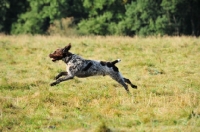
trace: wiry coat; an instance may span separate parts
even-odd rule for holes
[[[60,49],[58,49],[53,53],[49,55],[49,57],[54,59],[51,61],[63,60],[66,64],[66,72],[62,72],[60,73],[55,77],[56,81],[52,83],[51,82],[51,86],[55,85],[63,81],[70,80],[68,79],[73,79],[74,76],[81,78],[83,78],[91,76],[101,75],[103,76],[108,75],[119,83],[125,88],[128,93],[128,85],[127,87],[126,83],[130,84],[132,88],[137,88],[137,86],[132,84],[129,79],[123,77],[116,66],[114,65],[120,61],[119,59],[112,62],[108,62],[92,60],[87,60],[75,54],[70,53],[69,51],[71,47],[70,43],[69,45],[64,48]],[[62,76],[64,76],[63,78],[59,78]]]

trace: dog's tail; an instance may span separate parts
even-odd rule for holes
[[[121,61],[122,60],[118,59],[116,60],[111,62],[111,64],[115,65],[117,63]]]

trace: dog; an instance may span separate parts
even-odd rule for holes
[[[66,81],[72,79],[76,76],[77,77],[82,78],[99,75],[105,76],[108,75],[113,79],[123,86],[128,93],[129,93],[128,84],[133,88],[137,89],[137,86],[132,84],[130,80],[126,78],[124,78],[115,65],[117,63],[121,61],[120,59],[110,62],[100,61],[92,60],[88,60],[84,59],[78,55],[74,54],[70,52],[69,51],[71,47],[71,46],[70,42],[68,45],[63,48],[58,49],[49,55],[50,58],[52,58],[52,61],[55,62],[61,60],[65,62],[66,64],[66,71],[62,72],[59,73],[55,78],[56,81],[50,84],[52,86],[59,84],[61,82]],[[61,76],[65,76],[61,78],[60,79]]]

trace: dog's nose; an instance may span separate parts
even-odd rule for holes
[[[53,54],[49,54],[49,57],[53,56],[51,55]]]

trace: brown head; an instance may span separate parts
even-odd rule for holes
[[[49,54],[49,57],[52,58],[53,63],[54,62],[60,60],[64,58],[68,55],[72,53],[68,52],[70,50],[71,46],[70,42],[67,47],[66,45],[64,48],[62,48],[58,49],[51,54]]]

